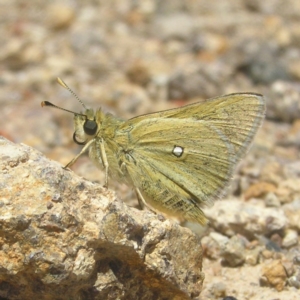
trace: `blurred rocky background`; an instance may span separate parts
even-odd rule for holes
[[[300,2],[296,0],[272,0],[268,1],[246,0],[214,1],[147,0],[143,1],[124,0],[116,1],[43,1],[1,0],[0,5],[0,102],[1,106],[0,135],[16,143],[23,143],[40,151],[48,157],[65,165],[81,150],[72,140],[73,126],[72,115],[49,108],[41,108],[40,102],[47,100],[65,108],[78,112],[83,108],[70,93],[56,83],[56,77],[61,77],[87,105],[95,108],[100,107],[125,119],[141,114],[179,106],[232,92],[255,92],[264,94],[267,101],[266,121],[256,137],[252,148],[240,165],[226,199],[219,201],[207,213],[211,224],[205,230],[186,224],[201,235],[204,252],[204,288],[199,299],[222,299],[231,296],[237,299],[298,299],[300,284],[300,248],[299,243],[300,219]],[[72,167],[73,171],[86,179],[96,183],[103,183],[103,173],[95,168],[87,157],[83,157]],[[111,182],[110,188],[117,191],[117,195],[128,204],[136,205],[136,199],[130,188]]]

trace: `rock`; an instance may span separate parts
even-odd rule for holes
[[[274,254],[274,252],[270,250],[266,249],[267,250],[264,250],[261,252],[262,256],[264,259],[268,259],[273,258]]]
[[[69,27],[72,24],[75,17],[75,13],[72,7],[61,3],[54,3],[49,6],[47,10],[47,21],[50,28],[57,29],[61,29]]]
[[[216,241],[220,247],[224,247],[229,241],[229,238],[217,232],[211,232],[210,235],[210,237]]]
[[[235,234],[241,234],[250,240],[254,239],[256,234],[268,236],[274,232],[280,231],[286,227],[287,223],[287,219],[284,214],[279,208],[269,207],[267,208],[256,204],[234,200],[222,200],[215,203],[213,208],[205,209],[205,212],[212,226],[222,233],[228,236],[232,236]]]
[[[277,59],[276,62],[273,59],[274,55],[278,57],[280,51],[279,47],[275,47],[271,44],[267,42],[263,42],[259,45],[255,44],[250,46],[250,44],[246,43],[243,45],[245,54],[247,53],[248,57],[245,59],[244,63],[240,68],[247,76],[251,78],[254,83],[259,84],[270,84],[277,80],[277,81],[282,80],[282,81],[290,79],[284,59]],[[248,50],[251,49],[251,51]]]
[[[259,256],[261,252],[261,247],[256,247],[256,248],[249,250],[246,251],[245,258],[245,262],[248,264],[253,266],[257,264],[259,260]]]
[[[229,240],[229,238],[223,235],[216,232],[211,232],[208,236],[204,236],[201,241],[202,246],[205,257],[209,257],[210,259],[217,260],[220,256],[220,249],[225,247]]]
[[[216,90],[218,95],[225,94],[224,90],[220,89],[218,82],[223,81],[225,82],[229,80],[230,76],[232,76],[232,70],[224,63],[226,62],[221,62],[214,66],[208,67],[209,63],[202,63],[193,64],[195,63],[185,64],[185,68],[175,71],[170,77],[168,88],[168,99],[181,99],[185,100],[193,98],[198,101],[210,98],[215,96]],[[202,99],[198,97],[201,95]]]
[[[277,160],[273,158],[274,159],[266,159],[265,163],[261,169],[260,177],[261,181],[270,182],[274,184],[276,187],[282,180],[284,175],[283,174],[283,168],[282,163],[281,163]],[[271,141],[272,144],[276,143],[275,141]],[[267,136],[270,137],[270,134]]]
[[[300,255],[296,255],[295,257],[294,255],[293,262],[295,265],[300,265]]]
[[[296,230],[288,229],[286,232],[284,237],[282,241],[282,246],[285,248],[289,248],[298,244],[298,238],[299,240],[298,234]]]
[[[142,62],[136,62],[127,70],[127,74],[126,74],[128,78],[131,82],[142,86],[146,86],[149,82],[151,79],[150,75],[149,70]]]
[[[288,203],[300,198],[300,178],[290,178],[285,180],[284,180],[280,183],[276,192],[276,194],[281,203]]]
[[[211,289],[212,295],[213,293],[216,298],[222,297],[226,295],[226,285],[222,282],[217,282],[213,284],[210,289]]]
[[[266,278],[267,282],[278,291],[282,291],[286,283],[287,276],[284,267],[279,259],[274,261],[264,266],[262,270],[262,276]]]
[[[245,244],[243,240],[239,237],[237,236],[233,236],[225,246],[221,250],[221,255],[223,259],[224,264],[228,265],[231,267],[235,267],[243,264],[245,260]]]
[[[203,250],[203,255],[208,258],[212,260],[217,260],[220,256],[220,248],[218,244],[212,237],[208,236],[204,236],[201,241],[201,243]]]
[[[289,221],[289,227],[295,229],[299,232],[300,228],[300,198],[296,199],[293,202],[283,205],[283,210],[286,216]]]
[[[25,145],[16,145],[1,137],[0,142],[0,214],[1,248],[0,252],[1,280],[5,285],[1,285],[0,296],[9,299],[166,299],[192,299],[200,294],[203,280],[202,267],[202,253],[199,238],[189,230],[148,211],[142,211],[129,207],[115,199],[114,193],[96,184],[83,180],[70,171],[63,169],[59,164],[50,161],[37,151]]]
[[[288,280],[289,285],[295,287],[296,289],[300,289],[300,273],[299,268],[297,272],[294,276],[291,276]]]
[[[173,38],[186,40],[192,35],[195,28],[196,23],[194,18],[191,18],[191,16],[184,13],[178,13],[176,14],[164,15],[161,17],[157,17],[153,25],[153,31],[162,39],[171,39]]]
[[[287,122],[291,122],[299,118],[300,108],[300,104],[299,95],[300,87],[299,83],[288,82],[286,81],[278,80],[273,83],[271,87],[271,96],[272,100],[269,104],[268,109],[268,114],[271,118]]]
[[[294,275],[296,269],[293,261],[288,259],[284,259],[283,258],[282,263],[285,269],[287,276],[288,277],[290,277]]]
[[[281,205],[281,204],[278,198],[275,193],[271,192],[270,192],[266,194],[265,199],[265,203],[267,207],[280,207]]]
[[[276,186],[267,182],[259,182],[250,186],[245,192],[244,196],[246,200],[247,200],[253,197],[260,197],[268,193],[277,191],[276,190]]]

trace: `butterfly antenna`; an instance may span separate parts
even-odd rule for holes
[[[69,91],[81,104],[84,108],[85,109],[87,110],[87,108],[80,98],[76,95],[74,91],[65,83],[62,79],[58,77],[57,80],[58,83],[63,87]]]
[[[43,101],[42,103],[41,101],[41,106],[44,107],[46,106],[55,108],[61,110],[71,113],[75,115],[80,115],[85,117],[86,118],[88,117],[85,114],[73,112],[73,111],[63,108],[51,103],[52,102],[47,101]]]

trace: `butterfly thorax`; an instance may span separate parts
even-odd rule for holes
[[[95,112],[91,109],[87,109],[84,115],[75,115],[74,122],[75,131],[74,132],[74,140],[78,143],[88,145],[89,156],[96,165],[98,167],[103,169],[105,160],[109,166],[109,173],[110,177],[115,178],[119,181],[125,182],[124,165],[125,160],[124,157],[127,147],[126,139],[122,139],[116,138],[116,134],[117,134],[124,121],[108,113],[106,114],[100,109]],[[89,132],[90,128],[91,127],[95,132]]]

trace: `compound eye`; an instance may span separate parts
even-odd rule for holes
[[[83,127],[85,133],[89,135],[94,135],[97,131],[97,127],[98,127],[96,122],[93,120],[86,120]]]
[[[81,145],[85,145],[86,143],[86,141],[80,142],[82,141],[77,140],[76,133],[77,132],[74,132],[73,137],[73,141],[78,144]]]

